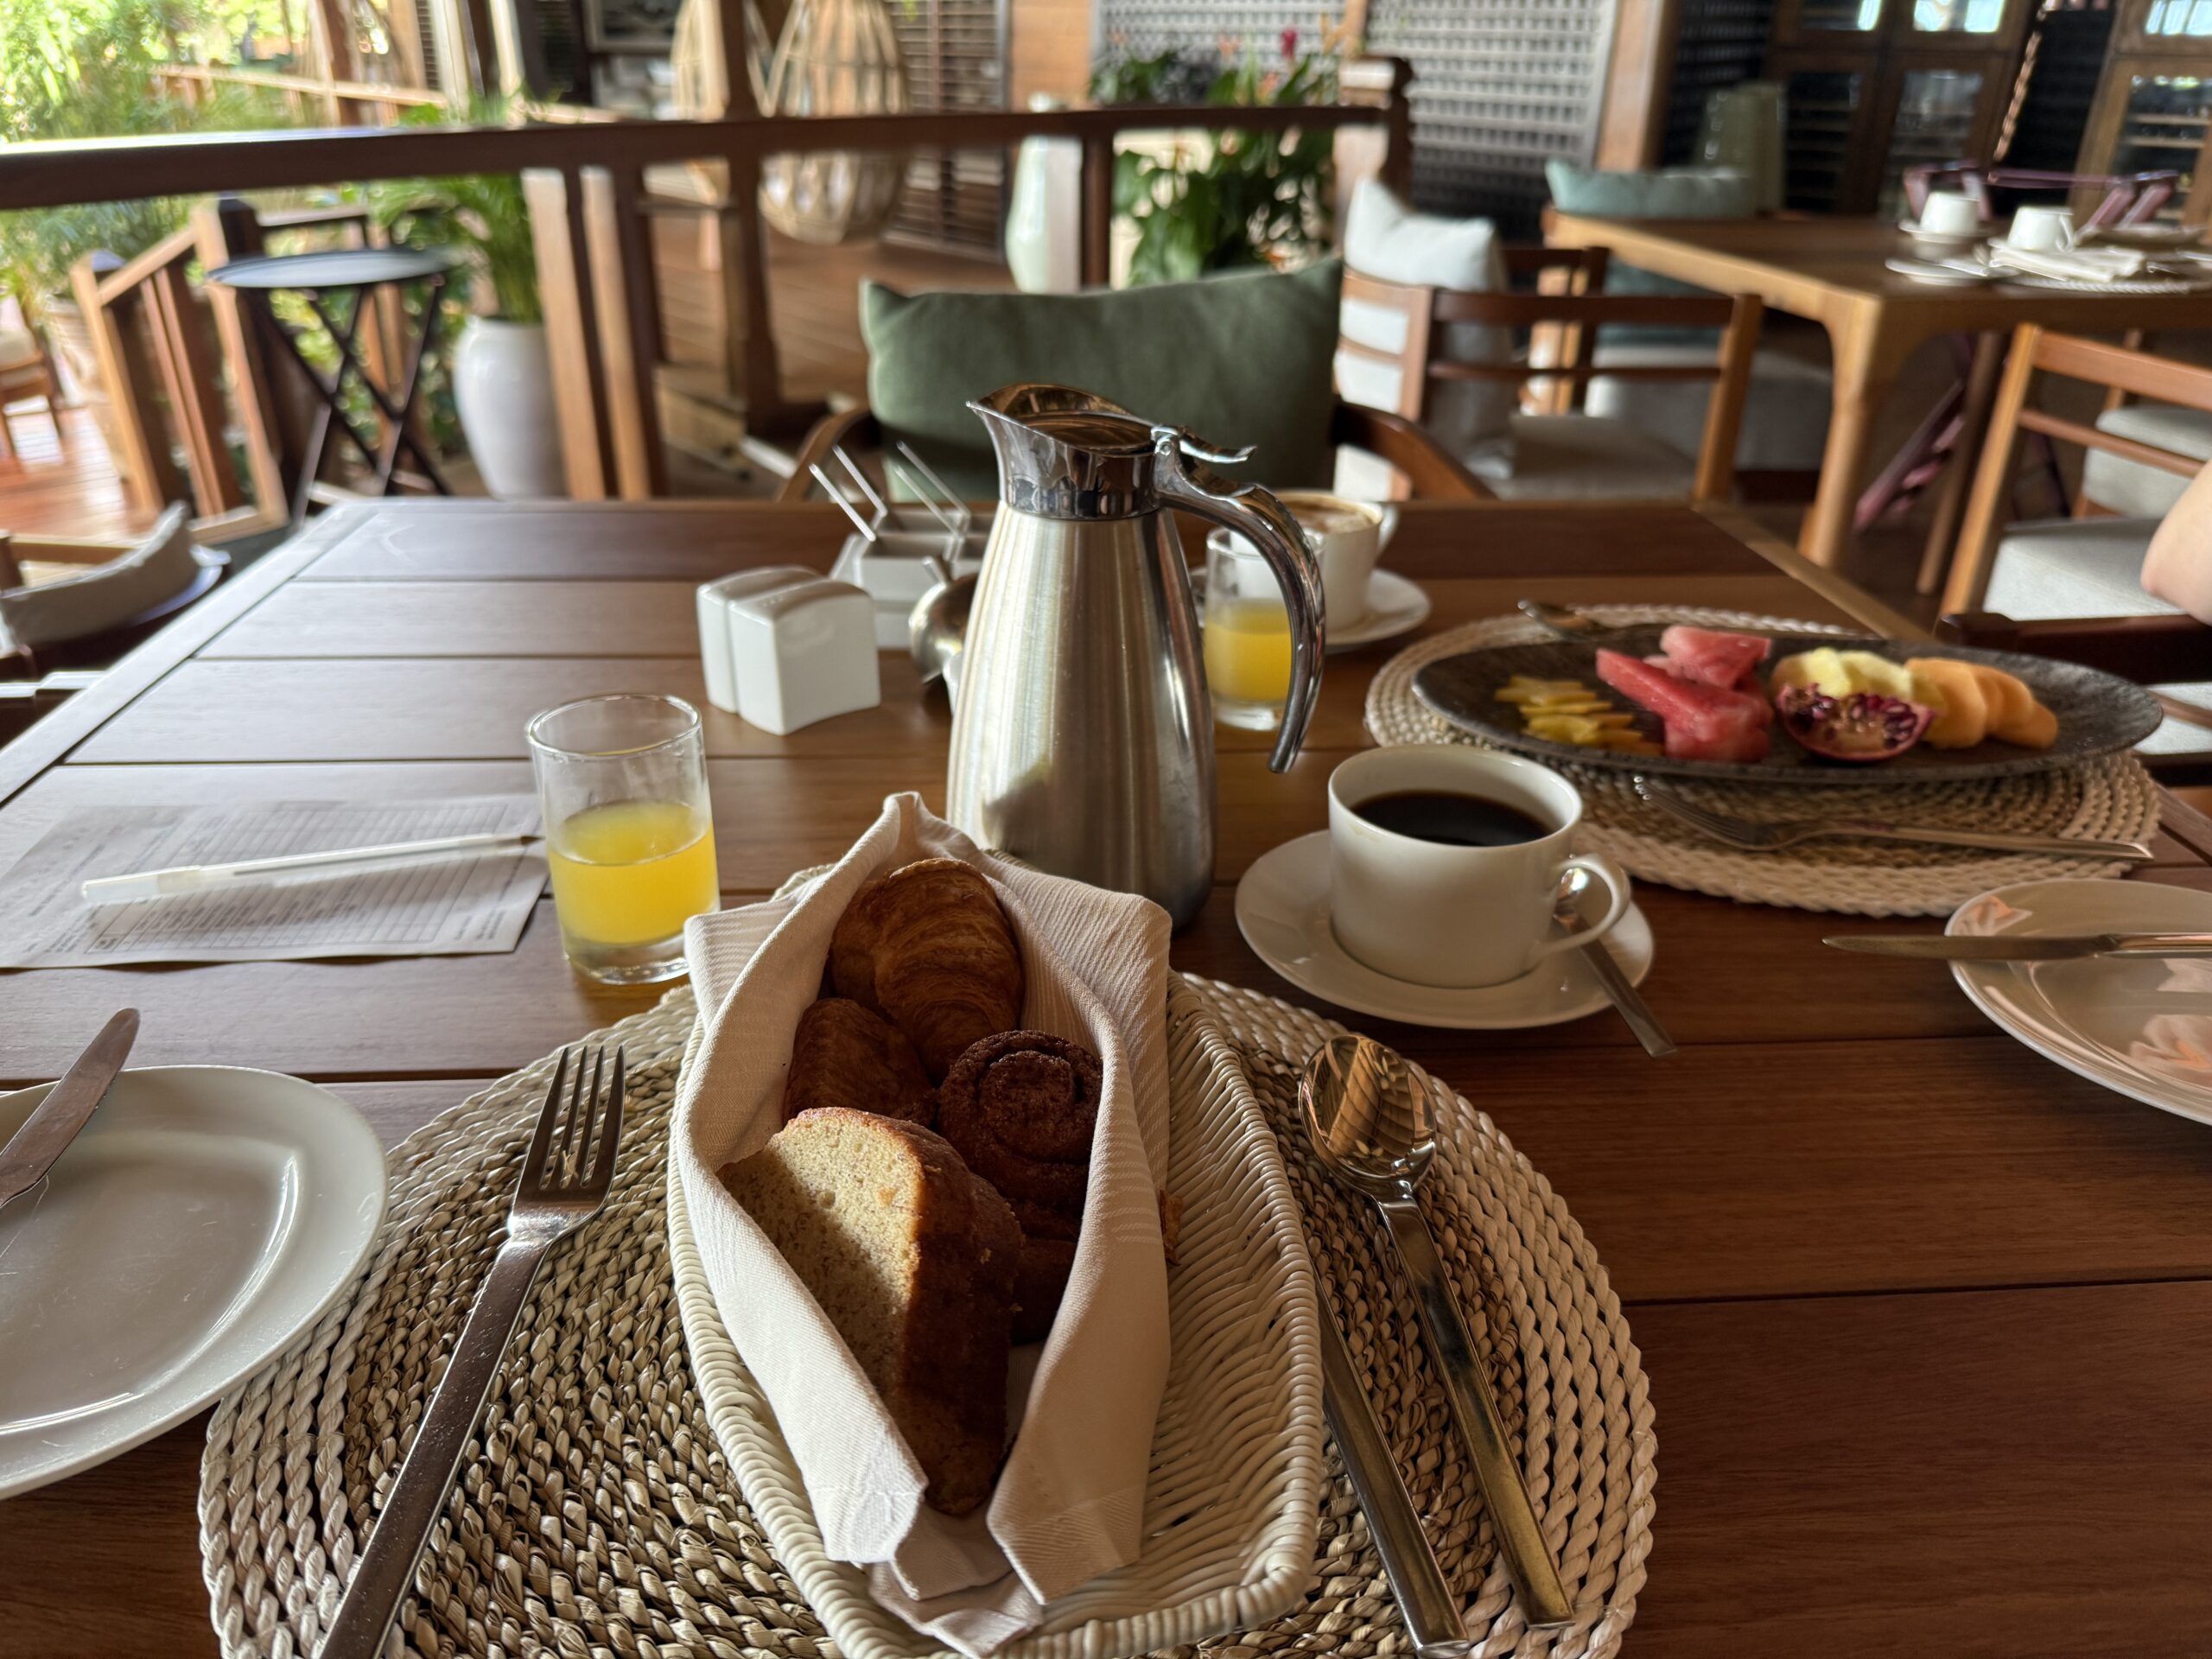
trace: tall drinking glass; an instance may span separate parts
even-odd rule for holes
[[[626,693],[583,699],[539,714],[528,728],[545,833],[556,912],[567,955],[577,971],[606,983],[645,983],[679,977],[685,970],[682,932],[690,916],[718,909],[718,880],[699,715],[690,705],[675,697]]]

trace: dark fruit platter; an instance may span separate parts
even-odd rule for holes
[[[1551,640],[1477,649],[1427,664],[1414,675],[1414,690],[1423,703],[1452,725],[1497,747],[1557,763],[1716,780],[1820,786],[1939,784],[2038,773],[2133,747],[2156,729],[2164,716],[2156,700],[2140,686],[2101,671],[2043,658],[1934,644],[1779,631],[1772,632],[1770,662],[1821,647],[1870,652],[1900,664],[1911,658],[1943,658],[1997,668],[2024,683],[2057,720],[2057,737],[2046,747],[2033,749],[1990,739],[1967,747],[1936,748],[1922,743],[1878,762],[1839,761],[1812,752],[1793,740],[1785,723],[1774,721],[1767,753],[1756,762],[1680,758],[1651,752],[1664,746],[1665,727],[1660,717],[1605,690],[1597,671],[1597,652],[1601,647],[1640,659],[1659,652],[1662,626],[1654,624],[1624,627],[1586,640]],[[1633,731],[1647,740],[1641,751],[1594,747],[1539,736],[1527,729],[1515,703],[1498,696],[1517,682],[1585,682],[1634,718]]]

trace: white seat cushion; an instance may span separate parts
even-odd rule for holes
[[[1609,499],[1683,497],[1689,493],[1694,481],[1693,463],[1656,439],[1624,423],[1588,415],[1518,416],[1512,420],[1516,447],[1510,465],[1497,458],[1471,460],[1471,469],[1500,497],[1515,499]]]
[[[1734,463],[1741,470],[1817,471],[1821,464],[1833,399],[1833,379],[1825,368],[1783,353],[1762,350],[1755,353]],[[1698,454],[1714,385],[1712,381],[1626,380],[1599,378],[1590,382],[1585,404],[1587,413],[1626,422],[1692,460]],[[1592,357],[1595,365],[1639,367],[1712,364],[1716,359],[1717,345],[1665,342],[1609,344],[1601,340]]]
[[[1984,608],[2018,620],[2101,617],[2175,613],[2177,607],[2143,591],[2139,582],[2141,566],[2159,520],[2154,518],[2038,520],[2011,525],[1999,541]]]
[[[2169,512],[2187,486],[2189,479],[2103,452],[2090,450],[2085,454],[2081,492],[2088,499],[2119,515],[2158,518]],[[2198,459],[2212,459],[2212,412],[2153,403],[2126,404],[2101,415],[2094,423],[2099,429]]]
[[[0,327],[0,373],[39,363],[41,359],[37,341],[29,331],[18,328]]]
[[[1488,219],[1447,219],[1411,211],[1379,181],[1366,180],[1357,185],[1346,216],[1344,258],[1349,270],[1383,282],[1459,291],[1490,292],[1504,289],[1506,276],[1495,229]],[[1503,381],[1439,381],[1430,387],[1424,423],[1448,451],[1468,459],[1509,449],[1518,385]],[[1339,352],[1336,365],[1338,392],[1349,403],[1393,410],[1400,407],[1402,373],[1393,365]],[[1478,324],[1445,324],[1430,353],[1438,360],[1465,364],[1495,364],[1512,361],[1511,331]],[[1395,309],[1347,297],[1340,308],[1340,332],[1344,339],[1377,351],[1397,353],[1405,345],[1406,317]]]

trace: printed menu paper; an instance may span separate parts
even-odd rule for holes
[[[77,810],[59,822],[0,879],[0,968],[57,968],[147,963],[492,953],[512,951],[547,879],[544,855],[534,847],[346,875],[309,877],[97,907],[85,904],[79,887],[92,877],[483,833],[536,833],[539,814],[531,796],[378,802],[307,801],[225,806],[118,806]]]

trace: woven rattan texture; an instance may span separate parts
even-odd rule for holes
[[[423,1655],[598,1653],[811,1658],[836,1653],[730,1474],[691,1374],[671,1281],[664,1192],[669,1104],[693,1009],[683,991],[602,1035],[629,1046],[633,1084],[615,1185],[601,1217],[548,1262],[400,1619],[405,1650]],[[1387,1269],[1372,1221],[1325,1185],[1295,1141],[1294,1061],[1334,1027],[1257,994],[1193,981],[1200,1001],[1246,1061],[1255,1095],[1279,1135],[1328,1298],[1339,1313],[1448,1572],[1465,1590],[1478,1654],[1612,1655],[1632,1616],[1650,1543],[1655,1446],[1646,1382],[1603,1268],[1562,1203],[1484,1116],[1447,1093],[1443,1154],[1425,1204],[1517,1433],[1529,1437],[1530,1484],[1567,1578],[1592,1617],[1554,1641],[1521,1625],[1397,1275]],[[356,1293],[215,1414],[201,1474],[201,1543],[214,1623],[227,1659],[311,1655],[336,1603],[378,1490],[401,1459],[497,1239],[522,1148],[553,1064],[551,1056],[442,1116],[395,1150],[391,1205],[370,1266]],[[1361,1658],[1403,1652],[1406,1641],[1367,1532],[1332,1449],[1322,1492],[1314,1583],[1295,1612],[1257,1630],[1168,1649],[1178,1659],[1300,1650]]]
[[[1693,891],[1784,907],[1866,915],[1946,915],[1967,899],[1996,887],[2049,878],[2118,876],[2128,867],[2111,861],[1837,839],[1815,841],[1774,853],[1743,853],[1705,838],[1635,796],[1625,770],[1567,766],[1560,768],[1584,793],[1586,815],[1580,845],[1613,856],[1639,879]],[[1808,791],[1667,780],[1675,791],[1722,812],[1764,822],[1856,817],[1910,823],[2126,840],[2145,839],[2158,829],[2156,787],[2139,760],[2120,755],[2031,776],[1966,783]],[[1427,663],[1472,648],[1545,639],[1538,625],[1517,616],[1489,618],[1420,640],[1387,661],[1370,683],[1365,711],[1368,730],[1381,744],[1478,741],[1433,713],[1413,692],[1413,677]],[[1614,624],[1680,620],[1711,627],[1795,632],[1846,632],[1791,620],[1720,610],[1643,607],[1592,607],[1592,614]]]

